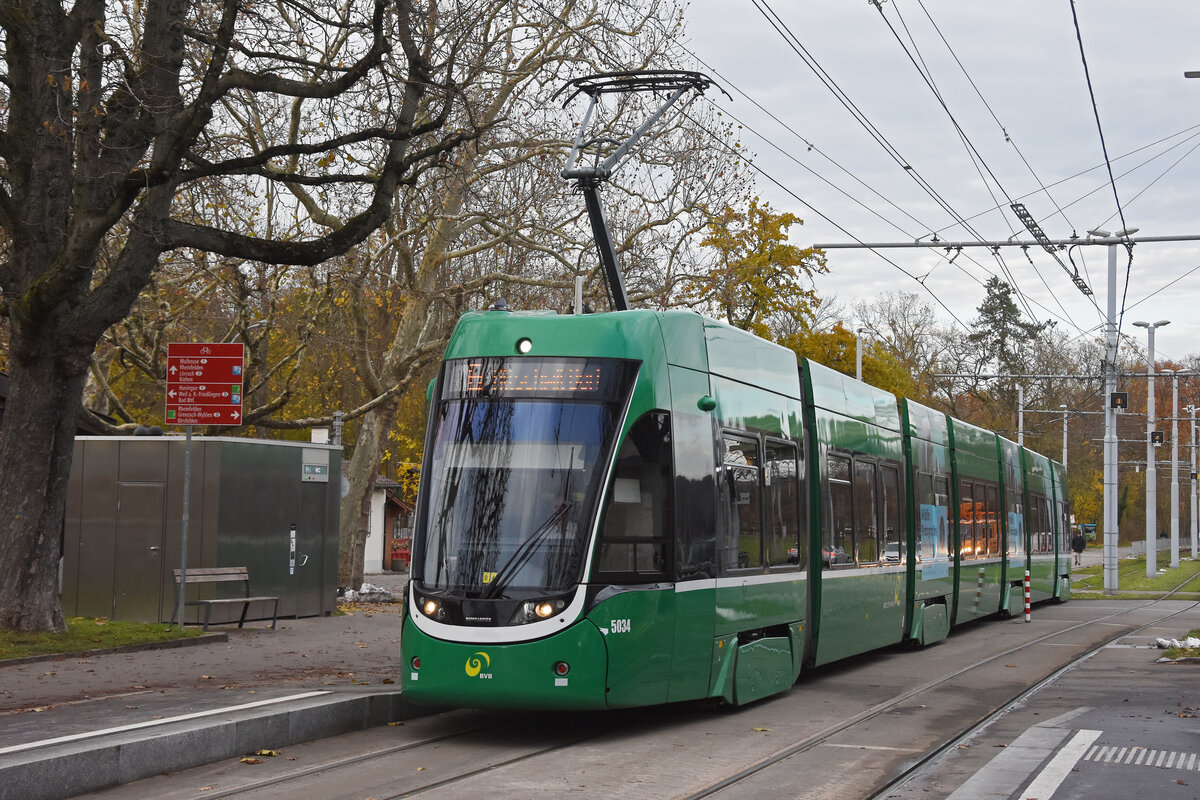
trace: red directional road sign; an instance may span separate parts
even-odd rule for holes
[[[244,345],[240,343],[169,343],[168,347],[167,370],[166,425],[241,425],[244,354]]]

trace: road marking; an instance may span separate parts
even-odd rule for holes
[[[1086,761],[1110,763],[1124,765],[1155,767],[1167,769],[1192,770],[1196,768],[1197,754],[1193,752],[1170,751],[1150,749],[1138,746],[1120,748],[1096,745],[1089,750],[1082,760]]]
[[[1040,764],[1070,733],[1069,729],[1038,725],[1026,730],[1002,752],[972,776],[949,796],[946,800],[995,800],[997,787],[1018,786],[1029,777],[1032,765]]]
[[[0,755],[4,755],[119,733],[181,722],[201,718],[240,711],[264,706],[326,695],[329,691],[320,690],[215,709],[172,717],[75,734],[0,748]]]
[[[1092,743],[1101,735],[1102,731],[1090,730],[1080,730],[1062,748],[1049,763],[1035,778],[1021,795],[1025,798],[1036,798],[1040,800],[1049,800]]]

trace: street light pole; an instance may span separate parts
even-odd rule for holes
[[[1068,409],[1066,404],[1061,404],[1062,412],[1063,433],[1062,446],[1062,465],[1065,471],[1068,465]]]
[[[1154,450],[1153,433],[1155,425],[1155,380],[1154,335],[1157,328],[1169,324],[1169,320],[1160,320],[1154,323],[1135,321],[1133,325],[1147,329],[1148,343],[1147,382],[1147,421],[1146,434],[1147,456],[1146,485],[1146,578],[1151,579],[1157,575],[1156,554],[1157,524],[1156,517],[1157,493],[1156,458]]]
[[[865,329],[861,327],[856,329],[856,380],[862,381],[862,335]]]
[[[1179,568],[1179,472],[1178,449],[1178,370],[1172,370],[1172,478],[1170,494],[1171,500],[1171,527],[1170,531],[1171,551],[1170,564],[1171,568]]]
[[[1018,446],[1024,446],[1024,388],[1023,384],[1018,384]]]

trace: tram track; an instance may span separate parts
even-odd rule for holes
[[[1123,616],[1163,602],[1194,580],[1193,575],[1160,598],[1092,620],[1080,623],[997,653],[917,686],[822,730],[700,791],[688,795],[683,800],[697,800],[713,797],[798,755],[812,750],[828,742],[832,737],[887,714],[907,702],[947,684],[972,671],[1078,629]],[[934,760],[1004,713],[1013,705],[1034,694],[1117,640],[1137,633],[1196,607],[1200,601],[1166,614],[1131,631],[1118,632],[1091,647],[1087,651],[1036,684],[1013,695],[997,709],[978,720],[964,733],[951,739],[913,762],[909,768],[869,796],[873,800],[887,796]]]
[[[974,622],[950,642],[905,654],[895,650],[843,662],[811,672],[793,691],[760,704],[717,712],[707,703],[581,714],[456,711],[407,721],[402,725],[287,749],[294,763],[272,758],[254,770],[279,770],[277,775],[252,774],[242,765],[225,763],[188,776],[172,793],[147,784],[145,794],[127,793],[133,786],[122,787],[121,798],[236,798],[264,800],[313,796],[381,800],[430,797],[443,798],[570,796],[575,792],[655,798],[764,797],[764,783],[784,787],[785,796],[880,797],[961,741],[964,729],[973,730],[1116,640],[1195,608],[1158,608],[1164,600],[1148,600],[1077,617],[1074,610],[1092,603],[1045,606],[1041,618],[1054,629],[1038,632],[1015,620]],[[811,784],[845,772],[845,759],[853,759],[854,772],[839,792]],[[898,728],[905,733],[899,747],[878,747],[880,732]],[[682,765],[663,760],[685,753]],[[1067,647],[1078,649],[1066,663]],[[1019,673],[1037,668],[1025,681]]]
[[[1047,687],[1054,684],[1065,675],[1075,670],[1118,639],[1136,636],[1141,632],[1194,609],[1200,605],[1200,601],[1195,601],[1191,604],[1128,632],[1120,634],[1107,642],[1094,647],[1033,686],[1015,696],[1010,702],[939,748],[928,753],[904,772],[871,796],[868,800],[879,800],[891,796],[943,755],[976,736],[982,730],[989,727],[1019,704],[1025,703]],[[1200,576],[1191,576],[1169,591],[1162,598],[1148,602],[1143,608],[1163,602],[1197,580]]]

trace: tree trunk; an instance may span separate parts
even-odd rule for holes
[[[349,490],[339,505],[338,585],[344,589],[359,589],[363,582],[365,544],[369,525],[371,503],[377,471],[387,434],[393,424],[399,401],[393,397],[361,416],[353,454],[348,468]]]
[[[47,344],[31,355],[15,353],[10,365],[10,386],[0,433],[0,508],[13,511],[0,520],[0,628],[21,631],[65,631],[59,574],[66,495],[85,370],[86,359],[71,359],[71,369]]]

